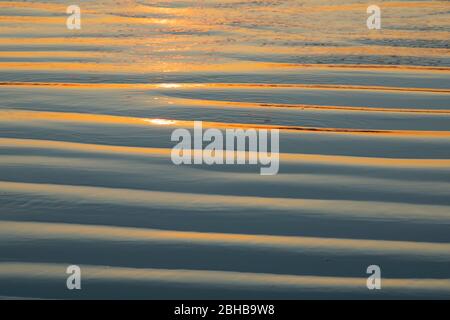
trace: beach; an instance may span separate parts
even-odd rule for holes
[[[81,30],[67,30],[66,1],[0,1],[0,298],[77,299],[450,299],[450,10],[449,1],[376,1],[382,11],[382,29],[369,31],[366,24],[368,3],[354,0],[172,1],[81,1]],[[276,175],[261,175],[258,165],[175,165],[171,160],[172,134],[175,129],[193,130],[196,120],[223,133],[227,129],[279,129],[279,169]],[[82,290],[67,290],[67,266],[81,266]],[[367,267],[380,266],[382,289],[369,291]]]

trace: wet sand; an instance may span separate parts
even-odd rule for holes
[[[66,30],[66,6],[59,1],[2,1],[0,7],[0,296],[33,298],[244,299],[347,299],[450,298],[450,17],[448,1],[378,1],[383,13],[382,31],[366,29],[366,4],[351,0],[263,1],[128,1],[117,7],[110,1],[83,1],[81,30]],[[170,160],[172,131],[177,128],[192,129],[194,121],[203,121],[204,128],[280,129],[280,170],[277,176],[261,176],[256,166],[205,165],[175,166]],[[82,268],[82,291],[66,290],[66,267],[74,263]],[[367,290],[367,266],[378,265],[382,268],[382,290]]]

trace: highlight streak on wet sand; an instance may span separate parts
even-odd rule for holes
[[[307,277],[283,275],[263,274],[242,274],[231,272],[224,272],[201,270],[202,271],[182,270],[170,270],[117,268],[94,266],[86,266],[87,275],[86,276],[87,280],[94,279],[106,279],[113,281],[133,280],[138,281],[154,281],[186,283],[192,284],[203,283],[215,283],[220,286],[256,286],[289,287],[297,288],[308,287],[312,289],[316,288],[331,287],[337,290],[347,288],[365,288],[366,278],[344,278],[322,277]],[[9,263],[2,263],[0,266],[0,274],[3,276],[35,276],[49,278],[55,278],[65,266],[59,265],[25,264]],[[442,291],[450,292],[450,280],[446,279],[385,279],[384,285],[388,288],[421,290],[420,289]]]
[[[317,154],[300,154],[280,153],[279,156],[283,161],[331,164],[354,165],[376,167],[405,167],[422,168],[420,167],[450,168],[450,159],[436,159],[386,158],[378,157],[374,158],[364,157],[338,156],[332,156]],[[12,148],[32,148],[49,149],[72,150],[86,151],[96,153],[121,153],[127,155],[138,154],[145,155],[169,157],[172,149],[160,148],[150,148],[108,145],[90,144],[69,142],[46,140],[22,139],[16,139],[0,138],[0,146]]]
[[[449,218],[449,213],[445,210],[445,206],[427,205],[412,205],[401,203],[387,203],[383,204],[371,201],[328,200],[256,197],[242,196],[232,196],[217,194],[199,194],[184,192],[167,192],[133,189],[107,188],[102,187],[32,183],[23,183],[0,181],[0,189],[5,194],[18,194],[51,198],[72,199],[81,203],[88,201],[105,204],[145,206],[160,208],[191,209],[195,211],[210,212],[214,216],[214,208],[225,209],[230,212],[240,209],[258,212],[260,210],[286,211],[294,215],[302,210],[311,210],[313,215],[333,215],[353,217],[389,219],[413,219],[434,221],[438,220],[447,225]],[[179,201],[173,202],[174,197]]]
[[[41,120],[50,121],[94,123],[108,123],[126,125],[140,125],[159,126],[158,119],[151,119],[115,116],[87,114],[43,112],[25,111],[12,111],[4,110],[0,112],[0,121],[32,121]],[[238,123],[228,123],[210,122],[202,121],[202,128],[220,128],[225,129],[229,128],[252,129],[262,129],[271,130],[276,129],[284,131],[301,132],[318,132],[354,134],[378,134],[398,136],[405,135],[415,135],[425,137],[450,137],[450,132],[444,131],[425,131],[403,130],[375,130],[363,129],[341,128],[316,128],[312,127],[265,125]],[[170,126],[179,127],[185,127],[194,128],[195,121],[182,121],[174,119],[168,119]]]
[[[129,84],[117,83],[99,84],[75,83],[61,83],[27,82],[0,82],[0,86],[6,86],[13,87],[17,86],[58,87],[79,87],[87,89],[108,88],[114,89],[118,88],[145,89],[172,88],[235,88],[239,89],[250,88],[259,88],[263,89],[268,88],[297,88],[320,89],[331,89],[354,90],[389,91],[420,92],[450,93],[450,89],[418,88],[392,87],[374,86],[340,85],[319,85],[297,84],[273,84],[227,83],[186,83],[188,84],[180,83],[146,84]]]
[[[190,1],[123,1],[119,4],[92,0],[82,1],[82,30],[66,30],[66,4],[57,1],[0,1],[0,298],[74,298],[65,287],[67,265],[78,264],[82,267],[83,289],[78,298],[119,298],[188,299],[409,298],[444,299],[450,296],[450,31],[448,1],[378,1],[382,11],[382,30],[367,30],[367,4],[358,0],[252,1],[228,0]],[[275,176],[260,176],[258,166],[173,166],[171,132],[178,128],[193,129],[194,121],[203,121],[203,129],[280,129],[280,173]],[[378,265],[382,268],[382,290],[366,289],[367,266]]]
[[[212,292],[216,290],[238,289],[255,290],[264,290],[268,293],[280,293],[287,291],[294,296],[317,293],[333,292],[339,296],[339,293],[364,293],[366,278],[349,278],[260,274],[201,270],[139,269],[102,266],[82,266],[86,273],[86,286],[92,288],[95,293],[102,284],[117,290],[122,283],[126,283],[136,290],[146,288],[142,296],[161,298],[155,291],[157,287],[172,284],[183,285],[186,291],[195,292],[195,287],[210,287]],[[0,263],[0,278],[25,279],[31,278],[47,281],[49,296],[61,294],[61,290],[57,290],[53,284],[64,278],[60,276],[64,270],[64,265],[59,264],[15,263]],[[392,279],[386,278],[383,282],[383,286],[389,291],[394,293],[407,292],[407,296],[414,296],[421,292],[448,296],[450,292],[450,279]],[[181,289],[174,297],[186,296]]]
[[[79,225],[71,224],[19,223],[2,221],[0,227],[1,232],[0,239],[5,239],[15,238],[17,234],[27,234],[28,239],[51,239],[55,241],[66,239],[76,239],[80,237],[87,241],[96,241],[100,240],[109,241],[143,241],[147,243],[176,243],[205,244],[217,246],[258,247],[300,252],[310,250],[326,253],[332,255],[344,252],[364,254],[414,255],[446,261],[450,261],[450,244],[391,241],[380,241],[356,239],[315,238],[301,237],[285,237],[265,235],[227,234],[190,232],[145,229]]]

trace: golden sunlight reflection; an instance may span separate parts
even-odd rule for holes
[[[199,0],[134,0],[108,1],[0,0],[0,299],[126,299],[149,300],[306,299],[355,300],[376,299],[449,299],[450,291],[450,0]],[[173,316],[211,315],[185,305]],[[258,314],[275,316],[266,304],[255,307]],[[249,314],[236,307],[232,314]]]
[[[164,83],[157,85],[162,88],[179,88],[183,86],[181,84],[173,83]]]
[[[176,123],[177,122],[173,120],[163,119],[144,119],[144,121],[152,124],[159,125],[172,125]]]

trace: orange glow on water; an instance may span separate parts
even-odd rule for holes
[[[152,124],[159,125],[172,125],[176,123],[177,122],[173,120],[163,119],[145,119],[144,121],[148,122]]]

